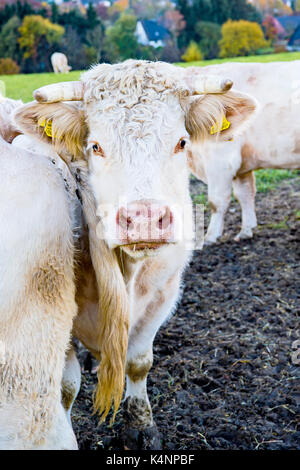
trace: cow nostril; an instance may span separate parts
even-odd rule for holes
[[[117,225],[118,225],[124,229],[128,229],[132,222],[132,218],[127,215],[127,211],[124,209],[120,209],[117,215],[116,219]]]
[[[172,213],[168,207],[166,207],[164,213],[160,215],[158,222],[158,226],[159,230],[164,230],[168,228],[172,223],[173,221],[173,217]]]
[[[132,219],[129,217],[126,218],[126,223],[127,227],[126,228],[128,229],[132,223]]]

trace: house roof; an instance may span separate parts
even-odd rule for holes
[[[167,29],[160,25],[155,21],[151,20],[142,20],[141,22],[149,41],[157,41],[166,39],[170,37],[170,33]]]
[[[294,31],[300,24],[300,15],[287,15],[289,16],[285,16],[277,17],[277,19],[283,28],[287,31],[291,30]]]

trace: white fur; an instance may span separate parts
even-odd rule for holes
[[[249,127],[245,129],[241,136],[236,137],[233,142],[212,144],[207,152],[207,146],[195,148],[193,154],[193,172],[200,179],[208,184],[209,200],[214,209],[206,236],[206,243],[215,243],[222,234],[225,214],[230,202],[230,196],[233,186],[235,195],[240,203],[242,210],[242,228],[235,240],[252,237],[252,231],[256,226],[255,203],[255,190],[253,170],[268,168],[296,169],[300,168],[300,149],[299,140],[300,130],[299,113],[300,61],[293,61],[288,63],[282,62],[266,64],[252,63],[243,64],[233,63],[205,67],[196,71],[191,69],[191,73],[226,75],[230,76],[234,82],[234,87],[245,93],[249,93],[259,101],[260,105],[257,115]],[[241,155],[242,148],[247,144],[253,146],[253,151],[249,156],[249,167],[245,171]]]
[[[63,180],[52,163],[42,156],[22,150],[5,143],[0,140],[0,177],[2,181],[0,191],[0,256],[1,260],[0,275],[0,339],[4,347],[4,359],[0,365],[0,449],[58,449],[77,448],[75,437],[60,403],[60,389],[66,349],[69,341],[73,318],[76,312],[74,297],[73,266],[72,214],[71,203],[66,194]],[[56,289],[63,289],[56,299],[51,289],[52,285]],[[48,273],[43,281],[43,272]],[[45,282],[50,282],[48,290]]]

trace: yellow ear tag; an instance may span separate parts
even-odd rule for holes
[[[216,123],[213,127],[212,125],[211,131],[211,135],[213,135],[219,132],[221,132],[228,129],[231,125],[231,123],[227,120],[225,115],[223,115],[223,117],[222,126],[221,123]]]
[[[49,120],[47,122],[44,120],[39,119],[41,120],[38,120],[38,124],[40,127],[44,127],[44,130],[47,136],[51,138],[52,138],[52,122],[53,121]]]

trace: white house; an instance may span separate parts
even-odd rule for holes
[[[164,47],[171,36],[168,30],[153,20],[138,20],[135,33],[137,37],[139,43],[145,46],[151,45],[155,48]]]

